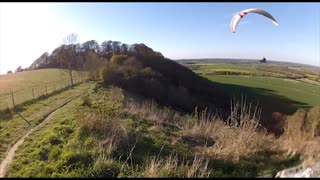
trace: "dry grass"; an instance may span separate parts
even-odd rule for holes
[[[308,115],[307,113],[306,125],[307,131],[310,132],[312,137],[320,136],[320,106],[316,106],[309,110]]]
[[[160,125],[164,123],[173,123],[179,126],[181,123],[182,118],[181,117],[178,113],[172,110],[168,109],[164,109],[153,101],[144,101],[140,103],[135,101],[131,101],[129,99],[126,103],[126,111],[132,114],[135,114],[140,116],[143,118],[154,122],[155,124]]]
[[[170,111],[162,109],[155,103],[151,101],[145,101],[141,103],[131,102],[126,103],[126,110],[131,113],[139,115],[146,119],[151,120],[158,124],[161,124],[165,122],[172,122],[181,129],[180,136],[196,146],[207,146],[200,151],[215,157],[228,160],[237,161],[242,157],[249,157],[258,152],[265,150],[274,145],[274,137],[271,135],[267,135],[266,131],[262,129],[259,122],[261,110],[257,109],[259,108],[247,102],[244,97],[239,101],[231,101],[231,113],[228,119],[224,120],[215,115],[210,115],[205,110],[199,113],[196,112],[196,116],[181,116],[171,110]]]
[[[177,157],[170,156],[165,159],[161,159],[153,158],[147,163],[144,172],[144,177],[184,177],[188,178],[201,177],[208,177],[210,173],[209,169],[208,168],[208,161],[205,161],[204,158],[195,157],[191,163],[189,162],[184,162],[179,164],[178,161]]]
[[[288,118],[286,122],[285,131],[282,137],[278,141],[278,148],[287,151],[289,155],[301,154],[301,159],[305,163],[310,163],[315,162],[320,160],[320,138],[317,136],[319,123],[320,122],[319,115],[319,107],[314,107],[308,112],[300,109],[296,111],[293,115]]]
[[[116,119],[107,118],[93,111],[88,111],[84,112],[79,112],[79,117],[77,122],[77,126],[79,127],[81,133],[85,135],[93,135],[99,140],[101,148],[100,149],[106,150],[108,155],[109,154],[114,150],[116,149],[119,144],[128,138],[128,131],[126,125],[126,124],[121,122]]]
[[[118,88],[110,88],[107,92],[99,94],[95,97],[87,97],[88,101],[93,106],[89,109],[83,109],[78,112],[77,126],[80,130],[80,134],[87,136],[93,135],[99,142],[101,152],[99,154],[105,154],[110,155],[113,151],[117,149],[119,145],[127,140],[129,135],[128,128],[126,122],[120,121],[119,112],[121,111],[123,104],[123,98],[124,98],[122,90]],[[91,98],[98,100],[93,103],[91,102]]]
[[[204,138],[213,138],[215,142],[213,146],[203,149],[206,153],[215,157],[227,160],[238,161],[242,157],[249,157],[258,152],[267,149],[273,142],[274,136],[268,136],[265,130],[259,128],[260,112],[256,107],[253,109],[251,104],[242,99],[240,102],[233,101],[231,104],[231,113],[229,117],[226,122],[220,118],[215,116],[213,117],[207,117],[207,119],[202,114],[200,117],[201,120],[192,125],[185,126],[181,134],[192,136],[196,136]]]

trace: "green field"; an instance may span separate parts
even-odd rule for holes
[[[188,64],[187,62],[182,64],[192,69],[196,73],[212,81],[220,88],[232,96],[240,98],[241,96],[245,96],[248,100],[258,104],[262,109],[263,118],[269,119],[272,112],[281,112],[287,114],[292,114],[299,108],[308,109],[315,106],[320,105],[320,97],[319,74],[317,73],[317,67],[312,67],[281,62],[282,63],[271,62],[262,64],[257,62],[241,61],[221,61],[203,62],[195,60]]]
[[[0,110],[9,107],[13,107],[13,102],[17,105],[22,103],[28,100],[34,99],[42,95],[48,94],[66,87],[70,85],[70,80],[69,75],[67,70],[57,69],[42,69],[38,70],[26,71],[4,75],[0,75]],[[81,72],[73,71],[74,84],[83,81],[85,78],[86,74]],[[14,99],[12,100],[12,95]]]
[[[281,62],[275,62],[261,63],[253,61],[240,61],[236,60],[230,61],[225,61],[216,62],[213,60],[212,62],[208,62],[194,61],[191,63],[185,62],[182,64],[192,69],[195,73],[208,75],[211,74],[218,74],[214,71],[223,71],[240,72],[238,73],[244,72],[257,76],[272,77],[294,79],[298,79],[304,82],[312,84],[318,85],[320,81],[320,71],[319,67],[312,67],[304,65],[299,65],[297,64],[293,65],[289,63]],[[221,75],[229,75],[225,73]],[[303,80],[307,78],[307,81]]]

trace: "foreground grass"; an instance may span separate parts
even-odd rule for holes
[[[282,152],[272,148],[275,138],[267,135],[263,130],[259,130],[256,119],[258,116],[248,113],[242,114],[241,126],[234,124],[238,119],[231,118],[231,123],[226,125],[219,117],[208,117],[202,112],[191,115],[182,115],[168,108],[162,107],[153,102],[147,101],[140,101],[135,96],[126,94],[122,89],[106,87],[98,83],[92,92],[73,102],[56,113],[53,117],[31,134],[19,148],[9,171],[9,177],[254,177],[267,173],[272,173],[300,162],[298,156],[291,157]]]
[[[4,158],[5,153],[9,147],[19,140],[26,132],[33,128],[43,120],[47,114],[60,107],[61,105],[78,96],[82,93],[87,89],[89,85],[88,83],[84,83],[70,90],[67,90],[59,94],[54,95],[49,98],[44,98],[41,100],[27,104],[19,108],[17,113],[10,111],[5,112],[1,113],[0,120],[0,161]]]

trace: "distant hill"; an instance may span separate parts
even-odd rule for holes
[[[258,61],[262,59],[249,59],[223,58],[202,58],[198,59],[180,59],[174,60],[180,63],[187,63],[185,64],[196,62],[216,63],[226,63],[243,64],[245,63],[250,64],[255,64],[260,62]],[[298,66],[311,67],[316,68],[320,70],[320,67],[318,66],[314,66],[300,63],[288,62],[272,60],[268,60],[267,58],[267,62],[270,64],[282,65],[287,66]]]

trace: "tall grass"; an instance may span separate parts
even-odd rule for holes
[[[78,115],[77,126],[81,135],[85,137],[92,135],[98,140],[101,152],[99,153],[103,155],[111,155],[112,152],[117,149],[120,144],[126,142],[129,134],[127,124],[121,121],[120,120],[120,112],[122,108],[123,104],[123,95],[121,89],[117,88],[112,88],[105,92],[101,92],[94,98],[96,99],[94,102],[90,96],[86,95],[83,101],[84,101],[83,105],[89,106],[91,108],[85,108],[78,111]]]
[[[251,103],[247,103],[244,98],[239,101],[232,100],[231,105],[231,113],[227,120],[223,120],[222,118],[215,116],[210,117],[202,115],[199,118],[203,120],[199,121],[195,121],[196,123],[189,125],[185,126],[182,133],[190,136],[202,138],[213,138],[215,142],[214,145],[205,149],[206,153],[215,157],[227,160],[238,161],[242,157],[249,157],[260,151],[266,150],[270,144],[272,144],[273,137],[268,135],[265,130],[260,128],[261,127],[259,122],[260,118],[260,114],[261,110],[256,107],[258,106],[253,107]]]
[[[285,129],[283,136],[278,140],[278,148],[287,151],[288,154],[292,156],[297,154],[301,154],[301,159],[305,163],[310,163],[315,162],[320,160],[320,138],[318,132],[320,124],[320,120],[319,115],[320,107],[314,107],[308,112],[304,110],[300,109],[298,110],[286,120]]]
[[[192,162],[185,162],[179,163],[177,157],[170,156],[164,159],[158,159],[154,157],[151,158],[146,164],[145,168],[144,173],[143,172],[144,177],[177,177],[181,178],[182,177],[191,178],[198,177],[209,177],[210,173],[210,171],[208,167],[208,160],[206,160],[202,157],[199,157],[195,156]]]
[[[138,115],[145,119],[149,120],[153,122],[157,125],[161,125],[165,123],[173,123],[176,125],[180,126],[182,120],[183,120],[179,113],[175,111],[168,108],[163,108],[152,100],[148,100],[140,102],[136,101],[128,100],[131,98],[128,98],[126,103],[125,110],[130,113],[133,114]]]

